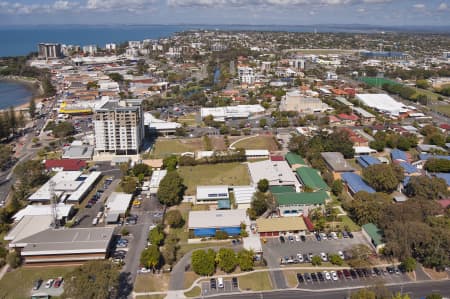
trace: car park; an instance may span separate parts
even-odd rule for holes
[[[35,281],[33,286],[33,290],[38,290],[42,284],[43,280],[41,279],[39,279]]]

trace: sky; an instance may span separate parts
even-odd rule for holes
[[[439,25],[450,26],[450,0],[419,0],[415,1],[407,0],[0,0],[0,26],[27,24],[27,25],[44,24],[237,24],[266,25],[270,24],[289,25],[346,24],[393,25],[397,26],[408,25]]]

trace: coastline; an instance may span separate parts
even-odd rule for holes
[[[16,76],[0,76],[0,81],[7,82],[12,82],[20,84],[30,91],[31,95],[30,99],[34,99],[36,104],[42,101],[43,99],[42,95],[43,91],[41,83],[38,79],[28,77]],[[13,106],[16,111],[24,110],[24,109],[28,108],[29,104],[29,100],[19,104]],[[3,111],[9,108],[4,108],[0,110]]]

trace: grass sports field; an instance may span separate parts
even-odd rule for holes
[[[170,139],[158,138],[154,146],[153,155],[156,158],[161,158],[169,156],[173,154],[179,154],[185,152],[193,152],[198,151],[203,149],[203,142],[200,138],[184,139]]]
[[[261,136],[256,136],[249,138],[244,138],[246,137],[240,138],[242,140],[235,143],[233,145],[234,148],[255,149],[266,149],[270,151],[274,151],[278,150],[277,144],[275,142],[272,135],[267,136],[265,135],[259,135]]]

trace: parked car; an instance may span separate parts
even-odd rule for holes
[[[45,285],[45,288],[51,288],[53,286],[54,280],[55,279],[51,279],[47,280],[47,281]]]
[[[54,288],[58,288],[62,285],[63,281],[63,278],[62,277],[58,277],[55,281],[53,285]]]
[[[342,279],[340,280],[344,279],[344,276],[343,271],[339,270],[336,271],[336,272],[339,279]]]
[[[303,256],[301,253],[298,253],[297,256],[297,260],[301,263],[305,262],[304,261]]]
[[[332,278],[330,272],[326,271],[324,271],[324,276],[326,280],[331,280]]]
[[[217,280],[217,284],[218,288],[224,288],[224,282],[222,277],[219,277]]]
[[[283,236],[279,236],[279,239],[281,243],[285,243],[285,238]]]
[[[338,276],[336,271],[331,271],[330,274],[333,281],[335,281],[339,280]]]
[[[315,236],[317,241],[321,241],[322,238],[321,237],[319,233],[315,233]]]
[[[328,257],[327,257],[326,253],[322,252],[321,251],[320,256],[323,262],[327,262],[328,261]]]
[[[216,289],[217,287],[216,283],[216,279],[212,278],[210,280],[210,288],[212,289]]]
[[[348,234],[348,235],[352,240],[354,237],[353,233],[349,231]]]
[[[233,277],[232,280],[232,287],[234,288],[238,288],[238,281],[237,277]]]
[[[297,277],[298,283],[303,283],[304,281],[304,279],[301,273],[297,273],[296,275]]]
[[[295,241],[300,242],[300,236],[299,235],[295,235]]]
[[[312,281],[317,282],[318,280],[318,278],[316,274],[315,273],[311,273],[311,277]]]
[[[301,235],[300,238],[302,242],[305,242],[306,241],[306,237],[303,235]]]
[[[33,290],[38,290],[42,284],[43,280],[41,279],[39,279],[35,281],[33,286]]]
[[[322,272],[317,272],[317,276],[319,281],[324,281],[325,279],[324,278],[324,274],[323,276]]]
[[[291,235],[289,235],[288,238],[290,242],[293,242],[294,241],[294,237]]]
[[[348,231],[343,230],[345,231],[342,231],[342,234],[343,238],[348,238],[349,236],[347,232]]]
[[[304,276],[305,281],[307,282],[311,282],[312,278],[312,274],[310,275],[309,273],[305,273]]]
[[[345,269],[342,271],[345,277],[346,278],[350,278],[351,276],[351,274],[349,270],[347,269]]]
[[[344,253],[342,251],[338,251],[338,253],[337,253],[342,260],[346,259],[345,258]]]

